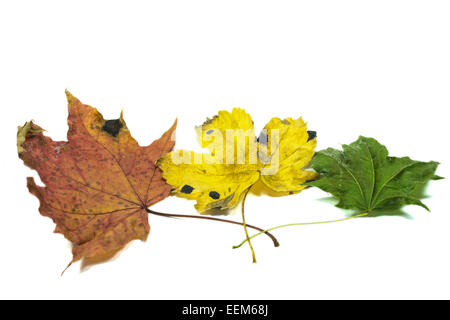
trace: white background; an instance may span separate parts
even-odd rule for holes
[[[289,298],[450,298],[450,226],[448,180],[432,182],[427,192],[433,197],[423,200],[433,212],[429,213],[419,207],[405,207],[408,217],[362,218],[334,224],[286,228],[275,232],[282,246],[275,249],[267,238],[262,236],[253,240],[259,264],[253,265],[248,247],[232,250],[244,237],[242,227],[217,223],[150,216],[151,232],[147,242],[133,242],[115,260],[80,272],[80,263],[73,265],[62,278],[60,274],[71,259],[70,244],[59,234],[53,234],[53,221],[38,214],[38,199],[27,193],[25,177],[37,175],[16,158],[16,127],[33,118],[55,140],[65,140],[67,111],[64,89],[68,89],[84,102],[99,108],[106,118],[116,119],[123,107],[128,126],[141,145],[150,144],[179,117],[177,148],[200,150],[193,127],[223,108],[244,107],[252,116],[258,132],[271,117],[302,116],[318,134],[318,150],[351,142],[361,135],[374,137],[387,146],[394,157],[407,155],[417,160],[442,162],[437,174],[450,178],[448,142],[450,95],[450,3],[446,1],[168,1],[2,1],[0,5],[0,85],[1,127],[0,298],[179,298],[192,299]],[[318,189],[310,189],[294,196],[277,198],[249,196],[246,203],[247,221],[264,228],[290,222],[317,221],[345,217],[346,213],[323,200],[329,195]],[[194,202],[172,197],[156,205],[154,210],[195,215]],[[240,220],[239,210],[230,218]]]

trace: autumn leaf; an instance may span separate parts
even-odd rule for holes
[[[201,126],[197,128],[198,139],[202,147],[208,148],[210,153],[201,154],[189,151],[176,151],[168,154],[158,161],[158,166],[163,170],[163,176],[173,188],[173,193],[180,197],[196,200],[196,209],[201,213],[208,213],[216,209],[224,210],[235,207],[240,201],[251,186],[260,181],[273,191],[290,193],[299,192],[305,188],[304,183],[317,177],[317,173],[311,170],[304,170],[313,156],[316,143],[315,132],[307,131],[306,123],[300,118],[296,120],[273,118],[266,126],[257,139],[255,134],[253,122],[250,116],[243,109],[235,108],[230,112],[221,110],[213,119],[209,119]],[[275,167],[273,159],[277,159]]]
[[[359,137],[359,139],[349,145],[343,145],[343,151],[330,148],[317,152],[312,162],[312,167],[321,174],[317,181],[308,182],[307,185],[317,187],[331,194],[340,200],[336,207],[347,209],[356,209],[362,212],[371,212],[375,210],[393,210],[409,204],[418,205],[428,210],[427,206],[422,203],[423,193],[423,188],[428,181],[441,178],[435,175],[438,163],[433,161],[423,162],[413,160],[408,157],[401,158],[388,156],[388,149],[373,138]]]
[[[210,152],[202,154],[183,150],[171,153],[158,160],[158,166],[162,169],[164,178],[172,186],[174,195],[197,201],[195,207],[201,214],[215,214],[219,210],[234,208],[242,199],[242,222],[252,254],[253,262],[256,263],[255,253],[251,244],[244,212],[244,205],[245,199],[251,187],[259,181],[268,188],[276,192],[282,192],[290,194],[299,192],[305,188],[304,183],[317,177],[317,173],[311,170],[303,170],[313,156],[316,143],[316,133],[312,131],[307,131],[306,123],[300,118],[296,120],[289,118],[282,120],[278,118],[274,118],[267,124],[258,137],[256,137],[252,119],[243,109],[235,108],[231,112],[221,111],[211,119],[207,119],[202,126],[196,128],[198,139],[202,147],[208,148]]]
[[[37,171],[45,187],[38,186],[32,177],[27,178],[28,190],[40,200],[40,213],[52,219],[56,225],[55,232],[61,233],[73,243],[73,262],[83,259],[87,262],[105,259],[112,256],[131,241],[137,239],[146,240],[150,229],[146,208],[169,196],[171,187],[162,178],[160,169],[155,166],[156,160],[173,148],[176,123],[157,140],[148,146],[142,147],[133,139],[122,115],[116,120],[104,120],[101,114],[95,108],[83,104],[76,98],[66,91],[68,102],[68,141],[54,141],[42,133],[42,129],[31,121],[18,129],[17,139],[19,156],[27,166]]]

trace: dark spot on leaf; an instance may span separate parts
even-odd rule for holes
[[[104,126],[103,124],[102,130],[114,137],[118,137],[117,136],[120,130],[123,126],[122,121],[121,123],[120,119],[116,119],[118,120],[106,120]]]
[[[192,186],[188,185],[184,185],[180,191],[182,193],[189,194],[195,189]]]
[[[263,145],[267,145],[268,141],[268,136],[266,132],[261,132],[257,140],[257,142],[258,142]]]
[[[307,142],[308,142],[313,139],[317,137],[317,132],[315,131],[307,131],[308,135],[308,138]]]
[[[212,129],[209,130],[205,133],[208,134],[208,135],[214,132],[214,130]]]
[[[220,198],[220,194],[215,191],[211,191],[209,194],[209,195],[211,198],[216,200]]]

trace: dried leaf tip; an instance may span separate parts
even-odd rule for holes
[[[177,126],[178,118],[176,118],[171,128],[172,129],[173,128],[175,130]]]
[[[45,131],[45,130],[34,124],[32,120],[28,122],[27,122],[22,126],[18,126],[17,137],[17,150],[19,155],[24,152],[26,151],[22,146],[26,139],[27,134],[30,133],[37,133]]]
[[[167,131],[171,132],[171,141],[175,141],[176,139],[176,132],[178,120],[178,118],[176,118],[170,129]]]
[[[73,103],[78,99],[72,95],[69,90],[66,89],[65,92],[67,99],[68,103],[71,104]]]

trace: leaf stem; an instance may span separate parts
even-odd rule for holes
[[[177,214],[165,213],[154,211],[148,208],[145,208],[146,212],[150,214],[158,215],[159,216],[181,218],[191,218],[216,221],[239,225],[243,226],[243,223],[235,221],[218,218],[214,217],[204,216],[199,216],[189,215]],[[252,225],[246,224],[247,227],[250,228],[260,231],[260,234],[264,233],[272,240],[275,247],[279,247],[279,243],[277,239],[269,232],[268,231],[258,227]]]
[[[252,262],[257,264],[255,252],[250,239],[251,239],[249,236],[245,219],[245,209],[244,211],[245,205],[245,201],[248,193],[251,187],[245,191],[245,192],[243,197],[241,211],[242,209],[242,218],[244,230],[245,231],[246,239],[244,242],[248,242],[250,248],[252,253]],[[261,232],[264,233],[264,231]]]
[[[248,238],[243,241],[238,245],[233,246],[233,250],[240,247],[244,244],[251,239],[255,237],[273,230],[285,227],[301,225],[308,225],[321,224],[337,222],[348,220],[359,217],[365,216],[369,213],[368,212],[359,214],[346,218],[328,221],[311,222],[301,223],[294,223],[282,225],[265,230],[254,235]]]

